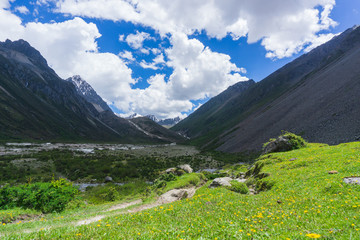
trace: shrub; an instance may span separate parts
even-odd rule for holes
[[[44,213],[55,212],[59,212],[63,211],[68,203],[75,198],[75,196],[79,191],[69,182],[64,179],[60,179],[58,180],[54,180],[50,183],[39,183],[29,184],[11,187],[8,185],[0,189],[0,209],[8,209],[16,207],[20,207],[25,208],[39,210]]]
[[[160,177],[155,180],[153,186],[155,189],[159,188],[163,188],[168,184],[166,183],[172,181],[176,180],[176,176],[172,173],[168,173],[160,175]]]
[[[231,186],[225,187],[228,189],[235,192],[243,194],[248,194],[249,192],[249,190],[246,184],[242,182],[239,182],[235,180],[234,180],[230,182],[231,184]]]
[[[203,171],[202,174],[204,174],[204,175],[208,180],[212,180],[216,178],[218,178],[225,177],[226,175],[226,173],[211,173],[207,171]]]
[[[271,179],[265,178],[266,179],[261,179],[257,181],[256,182],[256,189],[259,193],[261,191],[265,191],[269,190],[275,185],[275,181]]]
[[[292,150],[299,149],[306,146],[306,141],[301,137],[292,133],[288,132],[285,132],[276,139],[271,139],[263,145],[263,152],[264,154],[274,152],[279,152],[288,151]]]

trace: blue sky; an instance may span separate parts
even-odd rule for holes
[[[251,79],[259,81],[271,73],[300,55],[325,42],[348,28],[360,23],[360,0],[296,0],[292,1],[240,0],[219,1],[197,0],[95,0],[48,0],[16,1],[0,0],[0,34],[0,42],[8,39],[15,40],[22,38],[28,41],[44,55],[51,67],[63,78],[78,74],[91,84],[95,89],[112,107],[116,111],[124,116],[136,113],[143,115],[152,114],[160,118],[174,117],[179,116],[184,117],[209,99],[236,82]]]

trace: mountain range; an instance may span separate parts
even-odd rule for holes
[[[164,128],[159,132],[157,123],[147,122],[146,131],[142,129],[134,123],[125,119],[117,117],[106,104],[87,83],[78,76],[73,77],[67,81],[62,79],[48,66],[47,62],[36,49],[23,40],[13,41],[8,40],[0,43],[0,140],[5,141],[10,140],[69,141],[98,141],[132,143],[145,143],[182,141],[182,137]]]
[[[143,116],[139,114],[135,113],[131,115],[125,118],[128,119],[135,119],[141,117],[145,117],[149,119],[166,128],[169,128],[175,125],[181,121],[181,119],[180,117],[170,118],[159,120],[156,116],[152,115],[149,115]]]
[[[252,81],[238,83],[212,99],[206,103],[188,117],[176,125],[172,129],[188,136],[193,143],[204,148],[209,148],[227,152],[238,152],[252,150],[259,150],[264,142],[271,138],[278,136],[283,130],[293,132],[312,142],[322,142],[332,144],[360,140],[360,27],[355,26],[322,45],[303,55],[276,71],[261,81],[256,83]]]

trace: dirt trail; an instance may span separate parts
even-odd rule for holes
[[[113,206],[106,210],[101,212],[108,212],[123,209],[131,206],[134,205],[142,203],[142,201],[141,199],[131,202],[118,204]],[[83,220],[79,221],[75,223],[75,226],[87,225],[91,223],[96,222],[109,215],[97,215],[97,216]]]
[[[148,204],[141,205],[135,208],[131,209],[126,212],[116,213],[117,214],[134,213],[138,212],[159,206],[165,204],[173,202],[185,198],[189,198],[193,197],[196,191],[196,187],[190,187],[192,188],[184,189],[174,189],[167,192],[163,194],[158,198],[156,202]],[[108,209],[102,212],[107,212],[126,208],[130,206],[142,203],[142,200],[137,200],[132,202],[115,205]],[[99,215],[88,219],[82,220],[75,223],[76,226],[87,225],[94,222],[98,221],[104,218],[104,217],[108,217],[110,215]]]

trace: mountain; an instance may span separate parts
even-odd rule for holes
[[[229,113],[235,104],[236,106],[236,98],[240,96],[247,90],[251,87],[255,85],[255,82],[251,80],[239,82],[231,86],[223,92],[216,96],[212,98],[198,109],[176,125],[172,129],[192,138],[196,138],[213,132],[220,133],[222,128],[218,128],[223,122],[227,121],[231,114],[225,115],[218,114],[223,110],[229,110],[226,108],[230,108]]]
[[[89,84],[78,75],[76,75],[72,77],[67,79],[67,81],[71,82],[75,87],[78,93],[79,94],[83,96],[87,101],[93,105],[98,112],[108,111],[112,111],[108,105],[105,102],[96,92]]]
[[[161,139],[146,134],[127,120],[115,116],[112,111],[106,110],[101,112],[85,99],[85,96],[79,94],[73,83],[62,79],[48,66],[46,61],[37,50],[32,47],[25,40],[13,41],[8,40],[0,43],[0,141],[16,140],[67,141],[98,141],[132,143],[170,142],[174,141]],[[165,129],[164,134],[171,136],[175,133]]]
[[[204,104],[200,109],[171,129],[178,131],[186,132],[193,142],[204,147],[214,148],[227,152],[237,152],[249,150],[259,150],[260,146],[270,138],[277,136],[284,130],[290,131],[301,135],[310,141],[334,144],[356,140],[360,140],[360,110],[359,106],[360,92],[360,45],[360,27],[354,27],[308,53],[301,56],[273,73],[261,81],[253,85],[240,94],[230,94],[224,100],[224,104],[219,107],[212,107],[211,102]]]
[[[163,120],[159,120],[156,116],[152,115],[146,115],[145,117],[147,118],[160,125],[166,128],[169,128],[175,125],[179,122],[181,121],[180,117],[164,119]],[[127,119],[131,119],[140,118],[144,117],[145,116],[143,116],[139,114],[135,113],[131,115],[125,118]]]
[[[151,120],[157,123],[159,121],[156,116],[152,115],[147,115],[146,117]]]
[[[129,115],[131,116],[125,117],[127,119],[131,119],[140,117],[144,117],[142,115],[135,113],[133,114]]]
[[[161,120],[160,119],[157,123],[162,126],[169,128],[175,125],[181,121],[181,118],[180,117],[176,117],[174,118],[170,118]]]
[[[184,138],[180,135],[175,132],[171,131],[170,131],[152,120],[147,117],[138,117],[130,120],[134,125],[140,129],[146,134],[151,137],[160,139],[160,140],[176,142],[180,142],[184,141]]]

